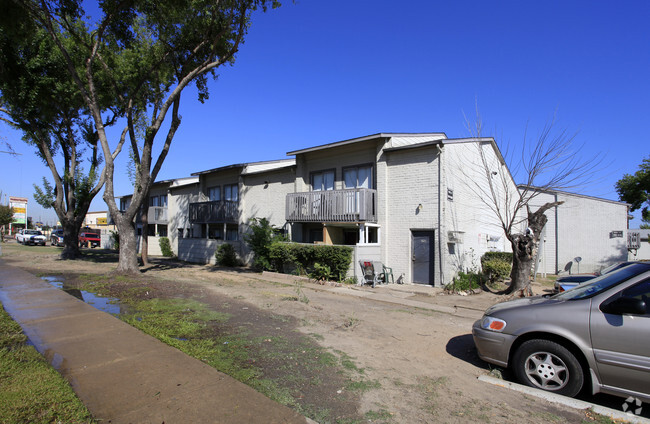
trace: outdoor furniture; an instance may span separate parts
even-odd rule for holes
[[[362,272],[362,281],[357,284],[359,285],[372,284],[373,289],[378,283],[381,283],[380,278],[380,273],[375,272],[375,268],[372,262],[364,260],[360,260],[359,262]]]
[[[382,280],[384,284],[392,283],[396,282],[394,280],[393,271],[391,267],[388,267],[382,263],[380,263],[382,268],[382,273],[380,273],[380,280]]]

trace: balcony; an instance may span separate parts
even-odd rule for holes
[[[239,218],[238,203],[237,201],[210,201],[208,202],[190,203],[189,208],[189,219],[191,223],[238,223]]]
[[[377,201],[376,190],[360,188],[356,189],[317,191],[288,194],[286,198],[286,221],[291,222],[369,222],[373,223],[377,222]]]

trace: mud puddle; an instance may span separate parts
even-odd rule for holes
[[[95,294],[66,284],[62,277],[58,276],[45,276],[41,278],[53,286],[63,290],[65,292],[94,307],[99,310],[112,314],[117,315],[123,312],[124,305],[120,304],[119,299],[108,297],[102,297]]]

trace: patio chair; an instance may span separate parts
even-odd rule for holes
[[[382,267],[382,271],[379,276],[380,280],[385,284],[394,283],[394,279],[392,267],[388,267],[382,263],[380,263],[381,267]]]
[[[362,276],[363,280],[358,285],[372,284],[373,289],[380,281],[380,277],[379,273],[375,272],[375,267],[371,261],[360,260],[359,262],[362,272]]]

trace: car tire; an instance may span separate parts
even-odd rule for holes
[[[572,397],[576,395],[581,391],[585,379],[582,367],[574,354],[563,346],[552,341],[540,339],[525,341],[517,350],[513,358],[513,370],[517,378],[522,384],[550,392]]]

